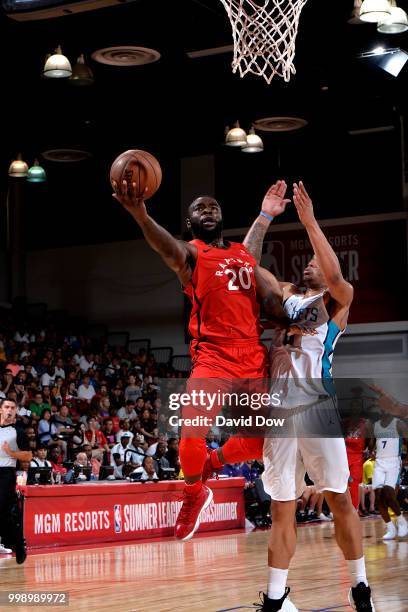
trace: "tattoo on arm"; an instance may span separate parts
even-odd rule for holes
[[[262,256],[262,252],[263,242],[268,229],[269,225],[265,225],[260,218],[255,220],[255,221],[247,233],[244,240],[243,244],[248,250],[255,258],[258,264],[260,261]]]

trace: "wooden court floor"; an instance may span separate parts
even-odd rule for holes
[[[254,531],[245,533],[226,533],[216,536],[198,537],[183,545],[173,540],[70,550],[59,549],[53,552],[31,554],[23,566],[17,566],[13,558],[0,557],[1,591],[15,590],[21,592],[68,591],[70,599],[69,606],[42,608],[47,610],[144,612],[205,611],[209,612],[250,610],[258,599],[258,591],[265,590],[268,531]],[[288,583],[292,590],[292,599],[301,612],[345,612],[351,610],[347,603],[348,583],[347,570],[334,540],[332,523],[301,526],[298,532],[298,547]],[[365,551],[369,578],[374,594],[377,612],[408,612],[408,541],[393,541],[385,543],[380,539],[384,529],[379,518],[363,519]],[[23,612],[41,609],[36,606],[2,606],[0,611],[15,610]]]

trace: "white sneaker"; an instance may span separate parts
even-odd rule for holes
[[[294,604],[289,599],[285,599],[285,600],[281,609],[282,612],[298,612],[298,610]]]
[[[408,535],[408,524],[406,520],[403,515],[402,515],[397,518],[397,534],[399,538],[402,538]]]
[[[0,554],[10,554],[12,553],[12,549],[11,549],[4,547],[0,542]]]
[[[321,521],[329,522],[333,521],[331,520],[333,519],[323,513],[320,513],[318,517]]]
[[[397,531],[393,522],[391,520],[387,525],[387,529],[382,539],[385,540],[391,540],[395,538],[397,534]]]

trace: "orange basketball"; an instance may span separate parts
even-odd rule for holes
[[[135,182],[137,196],[146,199],[150,198],[158,189],[161,183],[162,177],[162,172],[161,167],[158,161],[154,156],[147,152],[142,150],[128,150],[117,157],[112,164],[110,172],[110,179],[112,187],[114,181],[120,186],[124,180],[130,185]]]

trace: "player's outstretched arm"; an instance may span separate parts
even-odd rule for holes
[[[255,275],[257,295],[260,300],[263,303],[267,317],[274,322],[280,327],[287,327],[290,325],[290,321],[285,312],[282,305],[282,290],[279,283],[273,274],[266,269],[258,265],[255,268]]]
[[[262,203],[261,212],[247,233],[243,243],[248,250],[255,258],[258,264],[262,256],[262,247],[264,239],[273,218],[284,212],[285,209],[290,200],[285,198],[287,186],[284,180],[278,180],[275,184],[271,186],[265,195]]]
[[[304,226],[307,232],[320,268],[325,278],[330,294],[340,305],[345,306],[350,305],[353,298],[353,288],[343,277],[338,259],[335,253],[317,222],[314,215],[313,204],[302,182],[300,182],[298,186],[295,182],[293,200],[295,205],[301,222]]]
[[[399,402],[385,392],[382,387],[374,384],[371,384],[367,386],[379,395],[378,402],[379,406],[386,412],[388,412],[393,415],[399,417],[406,419],[408,418],[408,405]]]
[[[196,247],[185,242],[176,239],[165,229],[157,223],[148,215],[145,203],[143,199],[136,196],[135,192],[136,186],[134,182],[130,187],[125,180],[121,186],[115,183],[113,184],[115,191],[113,195],[131,215],[141,228],[145,238],[148,243],[162,258],[168,267],[176,273],[183,285],[187,284],[190,280],[192,272],[192,263],[197,257]]]

